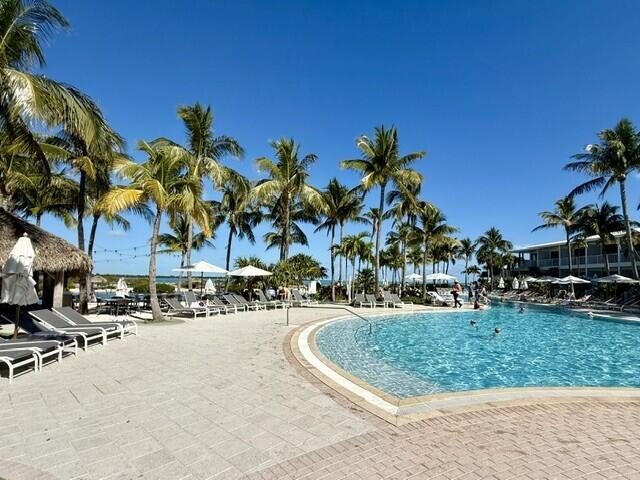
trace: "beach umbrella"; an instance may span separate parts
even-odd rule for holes
[[[405,279],[408,280],[417,281],[422,280],[422,275],[416,273],[412,273],[405,276]]]
[[[249,277],[262,276],[269,276],[273,274],[268,271],[261,269],[251,265],[249,265],[244,267],[228,273],[229,276]]]
[[[501,277],[499,281],[498,288],[503,289],[505,288],[505,283],[503,278]]]
[[[120,277],[118,281],[116,287],[114,296],[124,298],[127,294],[129,290],[129,288],[124,278]]]
[[[551,283],[558,284],[585,284],[592,283],[588,280],[584,279],[570,275],[565,277],[556,280]]]
[[[528,289],[528,285],[526,277],[521,283],[520,287],[522,290],[526,290]]]
[[[430,274],[425,277],[426,281],[435,281],[433,282],[440,281],[447,282],[452,281],[456,281],[457,277],[443,273],[433,273],[435,274]]]
[[[640,283],[640,281],[632,279],[631,278],[616,274],[603,277],[594,280],[594,282],[602,283],[623,284],[633,284]]]
[[[537,279],[536,280],[537,283],[551,283],[559,279],[556,277],[548,276],[544,276]]]
[[[517,290],[520,288],[520,284],[517,278],[515,276],[512,282],[512,289]]]
[[[4,303],[16,306],[16,310],[15,327],[13,337],[17,338],[19,329],[20,307],[30,305],[37,303],[39,299],[35,289],[36,282],[32,278],[32,267],[35,254],[32,244],[27,234],[24,234],[16,243],[10,253],[8,258],[2,268],[2,290],[0,299],[0,303]]]
[[[211,279],[209,278],[206,283],[204,287],[204,293],[210,295],[211,295],[215,294],[216,290],[214,285]]]
[[[533,282],[534,284],[537,280],[536,278],[531,276],[526,276],[523,281],[526,282],[532,283]]]
[[[205,273],[214,274],[228,274],[229,272],[222,268],[204,261],[200,261],[195,264],[177,268],[172,269],[172,271],[184,273],[185,272],[200,273],[201,275],[200,289],[202,295],[203,287],[203,278]]]

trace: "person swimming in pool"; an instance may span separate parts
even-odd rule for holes
[[[525,311],[524,307],[522,306],[520,306],[519,311],[519,313],[524,313]]]
[[[501,333],[501,329],[497,327],[495,327],[494,330],[494,336],[499,334]]]

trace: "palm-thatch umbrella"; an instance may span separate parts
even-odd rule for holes
[[[33,263],[35,255],[35,251],[26,232],[16,243],[2,269],[2,293],[0,302],[16,306],[16,310],[15,327],[13,337],[17,338],[19,329],[20,307],[30,305],[37,303],[39,299],[35,289],[36,282],[32,279],[33,271]]]

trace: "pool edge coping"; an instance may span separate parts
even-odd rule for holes
[[[615,402],[636,401],[640,400],[640,388],[632,387],[520,387],[481,389],[461,392],[444,392],[404,398],[400,398],[383,391],[341,368],[323,355],[315,341],[316,334],[321,328],[330,323],[355,318],[351,315],[339,315],[331,318],[308,322],[298,327],[292,332],[288,346],[296,361],[308,372],[321,382],[351,402],[387,422],[398,425],[443,415],[483,409],[526,404],[581,402],[590,400],[598,402]],[[404,315],[418,312],[415,311],[388,311],[374,314],[373,316]],[[442,313],[446,311],[433,309],[429,313]]]

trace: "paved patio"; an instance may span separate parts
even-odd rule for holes
[[[283,343],[291,328],[284,325],[284,311],[224,316],[173,324],[141,325],[139,338],[132,336],[66,359],[59,365],[48,365],[38,376],[30,373],[15,379],[13,386],[0,380],[0,401],[5,407],[0,428],[0,476],[9,480],[38,479],[94,479],[365,478],[640,478],[640,404],[632,402],[614,403],[589,402],[502,408],[448,415],[396,428],[350,404],[293,366],[283,354]],[[296,309],[291,315],[294,324],[335,315],[330,311]]]

